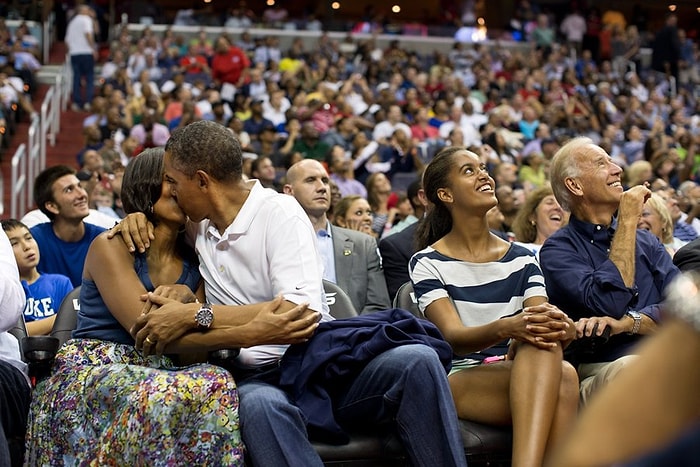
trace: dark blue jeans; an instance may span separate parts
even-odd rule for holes
[[[406,345],[384,352],[373,359],[361,372],[357,378],[337,399],[335,417],[343,425],[363,425],[369,427],[392,420],[413,465],[466,466],[466,460],[457,417],[446,375],[435,351],[425,345]],[[271,384],[255,378],[238,383],[240,402],[239,416],[243,439],[254,466],[283,466],[287,465],[322,466],[320,458],[308,440],[304,419],[299,409],[290,402],[285,392]]]
[[[70,55],[73,75],[73,86],[72,99],[73,103],[81,107],[87,103],[91,103],[94,95],[94,72],[95,62],[93,54],[85,54],[81,55]],[[86,88],[85,93],[85,101],[81,92],[81,80],[84,79]]]

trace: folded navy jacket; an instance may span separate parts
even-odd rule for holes
[[[321,323],[316,333],[307,343],[291,345],[280,362],[280,387],[287,392],[291,399],[301,410],[307,421],[307,428],[314,433],[321,433],[324,441],[343,445],[349,441],[349,437],[336,421],[333,412],[334,396],[346,389],[365,366],[376,356],[388,350],[403,345],[422,344],[434,348],[447,373],[451,369],[452,350],[435,325],[426,320],[418,319],[408,311],[400,309],[390,309],[364,315]]]

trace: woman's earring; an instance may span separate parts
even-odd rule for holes
[[[536,222],[535,221],[531,221],[531,225],[534,226],[536,226]]]

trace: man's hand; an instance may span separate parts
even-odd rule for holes
[[[626,316],[620,319],[616,319],[612,317],[605,316],[599,317],[583,318],[576,322],[576,332],[577,338],[590,337],[593,335],[593,330],[597,324],[597,329],[596,336],[601,336],[606,326],[609,326],[611,331],[610,335],[622,334],[631,330],[632,319]]]
[[[264,306],[256,316],[245,327],[252,345],[279,344],[293,344],[307,341],[314,333],[321,317],[320,313],[308,309],[308,303],[299,304],[287,311],[280,311],[280,307],[284,301],[281,295]]]
[[[624,192],[620,198],[619,215],[619,220],[634,220],[635,226],[641,216],[644,204],[651,197],[651,191],[646,187],[641,185],[637,185]]]
[[[159,295],[149,294],[148,299],[154,305],[147,314],[142,314],[136,321],[130,331],[135,340],[135,347],[143,351],[144,355],[155,354],[161,355],[168,344],[179,338],[196,326],[194,316],[199,305],[190,303],[184,304],[178,301]]]
[[[150,246],[150,241],[154,239],[154,229],[153,224],[149,222],[143,213],[138,212],[129,214],[118,224],[108,231],[108,238],[113,238],[116,234],[121,234],[123,241],[131,253],[137,250],[141,253],[145,252]]]

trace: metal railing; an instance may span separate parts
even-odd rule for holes
[[[47,144],[55,146],[56,138],[60,131],[60,121],[61,111],[67,109],[67,102],[70,95],[71,71],[69,66],[64,64],[62,70],[55,78],[55,84],[51,86],[42,102],[40,116],[33,116],[28,132],[28,142],[20,145],[15,152],[11,161],[10,214],[11,218],[20,218],[26,213],[27,207],[33,204],[33,182],[35,178],[46,166],[46,152]]]
[[[12,158],[11,165],[11,187],[10,191],[11,205],[10,217],[16,219],[20,217],[19,213],[25,213],[27,206],[28,179],[27,170],[27,146],[23,143],[17,149]]]

